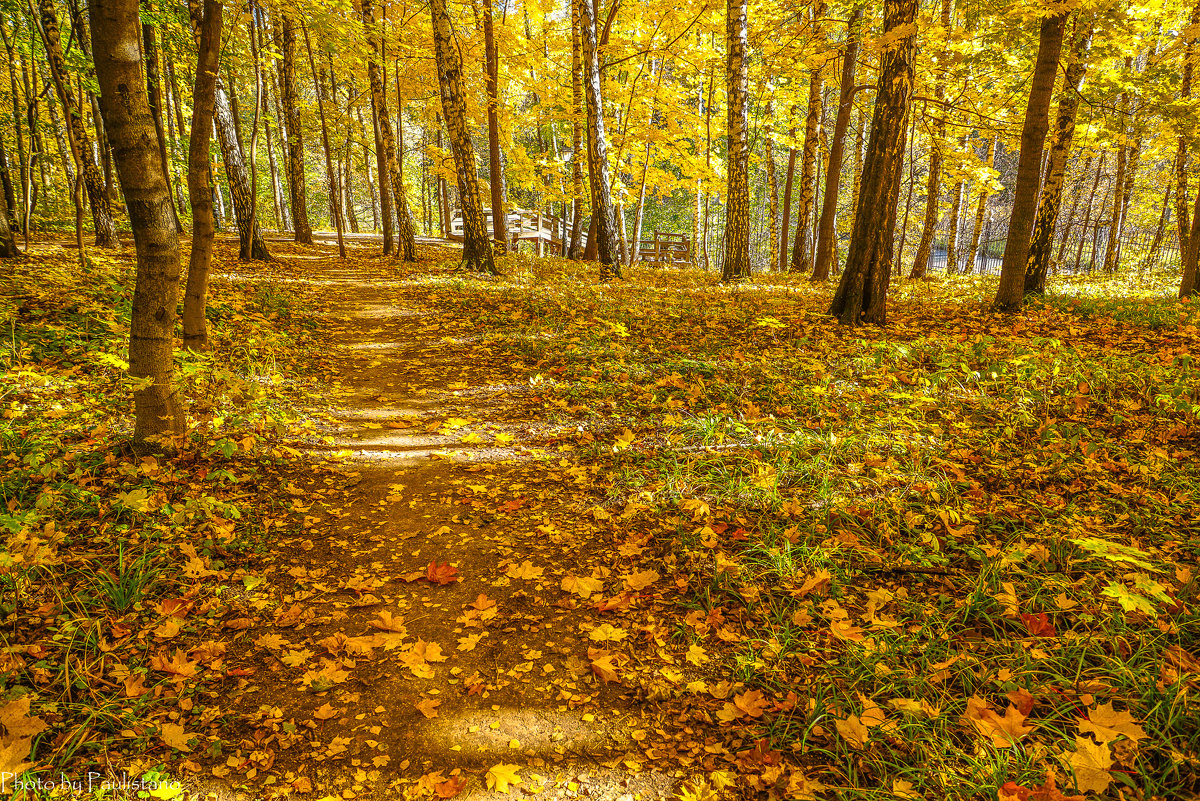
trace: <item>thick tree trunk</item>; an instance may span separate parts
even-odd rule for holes
[[[1188,236],[1189,245],[1186,253],[1182,255],[1183,266],[1179,295],[1180,299],[1195,297],[1200,293],[1200,192],[1197,192],[1197,198],[1192,215],[1192,226]]]
[[[281,97],[287,129],[287,171],[295,242],[312,245],[312,233],[307,207],[306,183],[304,172],[305,160],[302,129],[300,124],[297,95],[295,61],[295,23],[288,11],[283,11],[279,45],[281,55],[280,66]]]
[[[587,136],[592,215],[595,220],[595,240],[602,278],[621,277],[620,249],[612,196],[600,76],[595,0],[573,0],[580,4],[583,77],[587,110]]]
[[[8,215],[4,213],[0,213],[0,258],[12,258],[19,257],[21,253],[17,246],[11,229],[9,223]]]
[[[39,16],[46,56],[59,100],[64,109],[68,128],[68,137],[74,158],[80,167],[91,210],[97,247],[120,248],[115,224],[98,167],[92,159],[91,147],[79,106],[69,86],[70,77],[64,61],[58,24],[53,0],[39,0]],[[26,231],[28,214],[33,205],[27,201]],[[27,197],[31,182],[26,179]]]
[[[378,129],[383,151],[385,172],[390,180],[391,196],[397,219],[396,244],[399,257],[406,262],[416,262],[415,230],[409,210],[401,165],[402,151],[398,152],[389,119],[384,87],[384,75],[378,62],[383,60],[382,44],[376,30],[373,4],[372,0],[362,0],[362,12],[371,54],[367,66],[373,113],[378,123]]]
[[[493,226],[493,239],[498,250],[502,253],[508,249],[508,241],[504,197],[504,178],[500,144],[498,82],[498,57],[493,28],[492,0],[483,0],[483,16],[485,47],[485,84],[488,106],[489,179]]]
[[[727,282],[750,278],[749,240],[750,236],[749,199],[748,69],[747,54],[747,0],[727,0],[727,44],[726,67],[727,89],[727,150],[728,154],[725,241],[722,280]]]
[[[468,269],[497,274],[492,245],[486,230],[486,222],[478,184],[474,147],[471,139],[464,92],[461,60],[453,39],[450,19],[445,0],[432,0],[430,5],[442,108],[455,165],[464,227],[463,265]]]
[[[1041,25],[1038,50],[1023,127],[1017,174],[1014,186],[1014,201],[1002,264],[1000,282],[994,304],[997,309],[1010,311],[1019,308],[1024,296],[1025,266],[1038,202],[1043,150],[1049,125],[1048,115],[1068,13],[1062,12],[1044,19]]]
[[[829,279],[836,249],[836,235],[835,224],[846,133],[849,125],[851,112],[853,107],[855,71],[863,12],[863,4],[856,4],[848,25],[839,91],[839,102],[829,154],[824,199],[818,227],[816,254],[811,280],[821,282]]]
[[[129,355],[130,375],[147,382],[134,392],[135,416],[134,440],[145,444],[150,438],[182,433],[185,421],[173,381],[173,343],[180,269],[180,256],[168,184],[155,148],[155,132],[140,60],[140,38],[137,0],[89,0],[90,21],[95,40],[94,62],[101,95],[100,103],[130,217],[137,256],[137,273],[132,308]]]
[[[823,75],[824,65],[810,71],[810,79],[804,143],[802,153],[800,182],[796,218],[796,228],[789,267],[792,272],[810,273],[812,265],[812,255],[810,251],[810,241],[811,219],[814,202],[816,165],[819,141],[819,129],[823,103]],[[826,7],[824,0],[819,0],[813,10],[813,22],[816,40],[821,41],[821,23]]]
[[[159,154],[172,196],[172,212],[178,233],[183,233],[184,229],[174,202],[173,177],[171,172],[168,154],[166,134],[163,121],[163,96],[159,65],[156,29],[155,25],[143,23],[142,27],[148,98],[158,141]]]
[[[1090,19],[1079,21],[1059,100],[1054,138],[1028,254],[1025,271],[1024,293],[1044,294],[1051,260],[1052,247],[1056,224],[1061,205],[1067,162],[1074,133],[1081,90],[1087,66],[1086,60],[1092,34]]]
[[[1185,256],[1188,249],[1190,233],[1188,197],[1188,183],[1189,157],[1195,137],[1193,131],[1186,125],[1180,126],[1176,153],[1173,167],[1175,184],[1174,207],[1179,240],[1181,259]],[[1197,40],[1195,36],[1188,36],[1184,45],[1183,62],[1181,69],[1180,100],[1186,102],[1191,96],[1195,70]],[[1192,8],[1188,29],[1195,31],[1200,25],[1200,0]]]
[[[198,54],[192,103],[193,112],[189,145],[188,193],[192,212],[191,251],[184,298],[182,323],[184,348],[207,350],[206,302],[215,229],[213,195],[210,183],[209,146],[213,122],[217,71],[219,64],[223,10],[221,0],[205,0],[199,27]],[[193,5],[200,5],[196,0],[192,0]]]
[[[583,142],[584,120],[586,116],[584,105],[582,82],[582,66],[580,18],[579,6],[576,0],[571,0],[572,50],[572,193],[573,197],[572,206],[573,216],[569,244],[566,254],[566,258],[578,261],[582,256],[584,189],[583,163],[585,158]]]
[[[829,312],[843,324],[856,325],[862,322],[885,324],[887,292],[892,268],[895,219],[905,146],[905,121],[913,85],[916,0],[884,0],[884,37],[900,29],[897,41],[880,55],[878,83],[870,135],[864,162],[859,201],[845,267]]]

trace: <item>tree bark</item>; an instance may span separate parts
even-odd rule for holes
[[[164,174],[167,178],[172,198],[172,213],[175,221],[177,233],[183,233],[184,229],[174,202],[173,178],[170,168],[170,161],[168,155],[166,134],[163,121],[163,95],[159,64],[156,30],[156,26],[144,22],[142,26],[147,89],[151,112],[155,125],[160,158],[162,162]]]
[[[791,238],[790,217],[791,213],[794,177],[797,158],[797,151],[796,147],[790,147],[784,187],[781,225],[780,232],[779,253],[777,267],[779,271],[786,271],[790,254],[789,246]],[[791,134],[793,140],[796,132],[793,127]]]
[[[978,257],[978,251],[987,209],[987,204],[990,192],[986,184],[980,188],[971,242],[969,250],[971,262],[970,267],[964,270],[964,274],[971,274]],[[992,169],[997,147],[997,137],[993,136],[989,141],[988,149],[985,158],[985,165]]]
[[[914,69],[915,19],[919,0],[884,0],[884,37],[893,34],[897,39],[880,54],[877,92],[851,241],[846,263],[830,312],[843,324],[852,326],[864,322],[885,325],[887,293],[892,265],[896,206],[901,180],[905,142],[905,121],[913,85]]]
[[[69,75],[64,61],[59,29],[53,0],[39,0],[39,17],[46,57],[59,100],[63,107],[67,121],[68,138],[75,161],[79,163],[88,197],[95,233],[95,245],[106,248],[119,248],[120,244],[108,199],[99,169],[93,160],[90,143],[78,104],[69,86]],[[26,179],[27,198],[31,183]],[[27,214],[33,205],[27,201]],[[28,229],[27,216],[24,228]]]
[[[378,110],[373,100],[372,105],[372,118],[375,147],[376,168],[381,211],[383,219],[383,255],[395,255],[397,250],[394,238],[393,207],[391,190],[389,184],[389,173],[381,136]]]
[[[768,225],[769,247],[768,269],[772,269],[778,261],[779,239],[779,191],[773,139],[773,129],[774,105],[773,100],[768,100],[765,115],[766,119],[764,129],[764,159],[766,168],[768,184]],[[768,86],[768,95],[773,90]]]
[[[367,66],[373,113],[377,121],[383,151],[385,171],[390,180],[391,196],[397,218],[396,247],[400,258],[407,262],[416,262],[415,230],[409,210],[401,163],[403,152],[398,152],[389,119],[384,87],[384,78],[379,62],[383,61],[384,55],[381,41],[375,28],[373,0],[362,0],[361,6],[364,23],[367,28],[368,47],[372,50]]]
[[[485,47],[485,86],[487,95],[488,111],[489,178],[493,226],[493,239],[498,250],[502,253],[508,249],[508,241],[504,197],[504,179],[501,153],[498,111],[498,58],[493,27],[492,0],[483,0],[483,16]]]
[[[1025,266],[1038,202],[1043,150],[1049,125],[1048,115],[1068,13],[1062,12],[1044,19],[1040,27],[1039,45],[1023,127],[1014,192],[1015,196],[1002,264],[1000,282],[994,302],[996,309],[1010,311],[1018,309],[1024,296]]]
[[[1189,157],[1194,139],[1193,129],[1186,124],[1180,126],[1176,154],[1173,167],[1175,183],[1174,203],[1181,259],[1188,250],[1190,231],[1188,197],[1188,177]],[[1181,70],[1180,99],[1185,102],[1191,97],[1191,89],[1194,76],[1197,44],[1195,36],[1187,38],[1184,48],[1183,63]],[[1200,24],[1200,0],[1193,6],[1188,27],[1195,31]]]
[[[168,184],[155,148],[155,130],[140,60],[140,38],[137,0],[89,0],[89,13],[94,38],[94,61],[101,95],[100,104],[130,218],[137,256],[137,272],[132,308],[129,355],[129,374],[146,382],[134,391],[135,419],[134,440],[144,445],[152,438],[183,433],[185,421],[173,381],[173,334],[176,321],[180,258]]]
[[[9,223],[8,214],[4,213],[0,213],[0,258],[12,258],[19,257],[21,253],[17,246]]]
[[[819,126],[822,110],[824,64],[810,71],[809,93],[801,165],[801,170],[796,219],[796,230],[791,253],[790,271],[809,273],[813,264],[809,236],[814,202],[816,163],[819,141]],[[813,10],[814,35],[817,41],[822,40],[821,23],[827,6],[824,0],[819,0]]]
[[[304,163],[303,136],[299,118],[296,81],[295,58],[295,23],[288,11],[281,11],[282,21],[279,45],[281,55],[280,66],[281,97],[287,129],[287,172],[295,241],[304,244],[313,244],[312,231],[308,215]]]
[[[307,54],[316,92],[324,153],[330,205],[335,226],[340,258],[345,259],[347,255],[344,239],[343,226],[339,197],[340,190],[332,164],[332,155],[325,112],[324,92],[322,76],[316,65],[307,28],[302,25],[302,29]]]
[[[595,4],[596,0],[575,0],[580,6],[583,77],[587,110],[587,136],[592,215],[595,220],[595,240],[602,278],[621,277],[620,248],[613,205],[601,87]]]
[[[747,0],[727,0],[726,34],[727,38],[726,72],[727,84],[727,150],[728,154],[725,241],[722,280],[728,282],[750,278],[751,270],[749,254],[749,176],[747,25]]]
[[[835,223],[846,134],[854,101],[854,89],[855,71],[864,6],[860,3],[855,5],[848,25],[839,91],[839,102],[829,154],[824,199],[818,227],[816,253],[811,280],[821,282],[829,279],[836,249],[836,236]]]
[[[1074,134],[1081,90],[1087,67],[1086,61],[1092,34],[1091,18],[1079,20],[1061,91],[1056,119],[1055,134],[1029,249],[1025,272],[1024,292],[1042,295],[1045,291],[1058,215],[1060,211],[1068,158]]]
[[[571,10],[572,40],[572,190],[573,198],[572,202],[573,216],[569,246],[566,253],[566,258],[577,261],[581,259],[583,250],[583,225],[584,191],[583,163],[585,156],[583,141],[584,120],[586,116],[584,105],[582,82],[582,66],[580,18],[579,6],[577,0],[570,0]]]
[[[217,71],[219,67],[223,10],[221,0],[204,0],[199,29],[198,53],[192,102],[193,111],[189,143],[188,195],[192,211],[191,250],[184,298],[182,323],[184,348],[206,351],[208,344],[206,317],[206,303],[215,229],[213,195],[210,183],[209,146],[213,122]],[[191,0],[192,5],[199,5],[198,0]]]
[[[470,135],[463,84],[461,59],[453,41],[450,18],[445,0],[432,0],[430,5],[442,109],[455,166],[464,226],[463,265],[468,269],[497,274],[492,245],[486,230],[486,223],[478,183],[474,148]]]

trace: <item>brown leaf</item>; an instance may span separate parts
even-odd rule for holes
[[[607,652],[600,652],[592,651],[589,655],[591,658],[590,666],[592,671],[601,681],[605,683],[618,681],[617,667],[614,661],[615,656]]]
[[[989,738],[995,747],[1012,747],[1024,736],[1032,731],[1034,727],[1025,725],[1026,717],[1014,706],[1010,705],[1002,717],[989,708],[986,701],[977,697],[968,698],[966,713],[963,716],[963,721],[969,724],[980,734]]]
[[[458,581],[458,569],[454,567],[448,562],[440,563],[435,560],[430,563],[426,575],[427,580],[438,585],[444,585]]]
[[[161,728],[160,739],[167,745],[176,750],[187,752],[192,749],[188,742],[188,737],[182,725],[170,723],[164,723]]]
[[[451,798],[457,796],[466,788],[468,783],[466,777],[460,776],[453,776],[443,782],[439,783],[434,786],[434,791],[439,798]]]
[[[733,705],[745,715],[755,718],[761,717],[766,709],[769,705],[769,701],[765,698],[760,690],[750,690],[749,692],[734,696]]]
[[[48,726],[41,718],[29,715],[31,698],[27,695],[9,702],[0,708],[0,720],[10,737],[19,738],[36,736],[45,730]]]
[[[433,718],[438,717],[438,712],[437,708],[441,705],[442,701],[437,699],[429,698],[424,698],[415,704],[416,709],[422,713],[427,718]]]
[[[322,721],[334,718],[342,711],[335,708],[328,702],[327,702],[313,712],[313,717],[315,720]]]
[[[869,731],[858,716],[851,714],[848,718],[835,720],[835,725],[839,733],[852,747],[859,749],[864,748],[869,737]]]

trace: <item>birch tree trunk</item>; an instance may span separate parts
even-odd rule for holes
[[[287,157],[286,162],[295,242],[305,244],[313,244],[312,233],[308,215],[306,187],[304,172],[304,158],[303,136],[299,119],[295,65],[295,23],[288,12],[283,11],[279,45],[281,55],[280,66],[281,97],[287,129]]]
[[[809,93],[801,162],[801,169],[796,214],[796,230],[793,242],[790,265],[790,271],[808,273],[812,265],[810,239],[811,221],[815,192],[816,161],[819,143],[819,133],[823,94],[823,76],[824,64],[810,71]],[[827,7],[824,0],[819,0],[813,10],[814,37],[820,42],[822,35],[822,19]]]
[[[727,84],[727,150],[728,154],[725,240],[722,280],[728,282],[748,279],[751,273],[749,254],[749,174],[747,26],[747,0],[727,0],[726,36],[727,40],[726,72]]]

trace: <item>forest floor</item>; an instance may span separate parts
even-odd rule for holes
[[[48,780],[92,770],[151,781],[178,776],[197,797],[404,798],[911,798],[1184,798],[1200,789],[1199,461],[1200,313],[1169,298],[1169,276],[1058,280],[1061,293],[1012,317],[987,312],[985,280],[943,279],[898,286],[888,329],[846,330],[824,315],[831,289],[775,274],[732,288],[701,272],[637,268],[628,282],[597,284],[588,265],[510,255],[500,279],[458,273],[455,251],[426,242],[415,266],[378,258],[376,243],[362,237],[342,262],[326,241],[310,249],[273,241],[276,263],[239,265],[224,240],[211,305],[214,353],[179,364],[195,426],[174,457],[137,457],[120,446],[128,425],[120,346],[128,323],[129,256],[95,256],[81,274],[70,250],[47,242],[20,265],[0,298],[11,335],[3,388],[3,615],[0,770]]]

